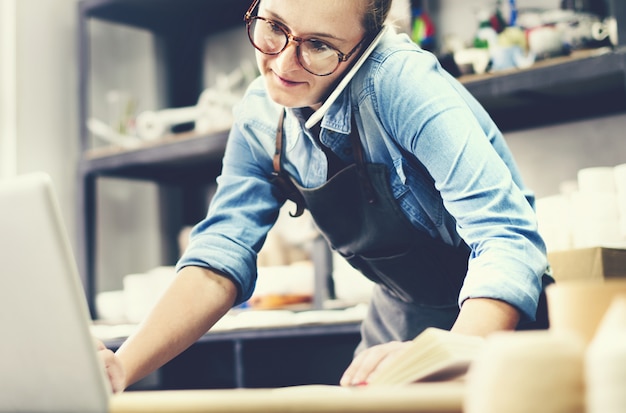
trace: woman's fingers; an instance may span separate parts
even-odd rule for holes
[[[340,381],[340,385],[345,386],[354,386],[367,384],[370,379],[374,376],[379,368],[398,356],[406,348],[407,342],[392,341],[391,342],[375,346],[365,350],[358,354],[344,373]]]
[[[113,392],[118,393],[124,391],[126,378],[125,375],[125,371],[120,361],[116,356],[114,352],[110,350],[99,340],[95,340],[98,353],[98,355],[102,361]]]

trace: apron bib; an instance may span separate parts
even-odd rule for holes
[[[363,323],[361,348],[393,340],[407,340],[413,338],[428,326],[450,329],[458,314],[458,295],[467,271],[469,248],[464,244],[458,247],[450,246],[415,228],[401,210],[391,191],[387,168],[381,164],[366,163],[355,123],[353,121],[351,139],[357,164],[348,165],[319,188],[303,188],[281,169],[283,147],[282,126],[284,111],[279,123],[274,160],[274,180],[297,206],[296,217],[307,207],[317,226],[332,248],[364,275],[376,283],[367,317]]]

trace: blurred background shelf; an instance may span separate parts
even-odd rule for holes
[[[626,53],[623,49],[615,51],[607,48],[576,51],[568,56],[553,58],[539,61],[529,68],[520,70],[465,76],[459,79],[468,89],[485,106],[502,130],[521,129],[568,121],[577,119],[621,112],[626,109]]]
[[[145,29],[155,33],[168,33],[193,30],[197,34],[208,35],[231,27],[239,22],[243,22],[243,16],[251,2],[247,0],[177,0],[174,7],[171,0],[86,0],[81,2],[80,11],[84,17],[98,19]]]
[[[185,133],[170,135],[158,140],[143,143],[136,148],[128,149],[113,146],[94,149],[86,151],[80,163],[80,169],[85,174],[97,174],[103,176],[107,176],[149,180],[164,183],[196,182],[206,184],[218,174],[221,167],[221,162],[227,139],[228,131],[224,131],[205,135],[196,135],[192,133]]]
[[[103,178],[111,178],[151,182],[158,185],[159,211],[163,241],[160,252],[164,264],[173,264],[179,256],[178,233],[182,227],[191,225],[204,217],[217,176],[221,169],[221,159],[225,148],[228,132],[224,131],[198,136],[184,129],[157,141],[149,142],[131,150],[112,147],[94,147],[93,138],[87,127],[87,120],[93,115],[93,70],[103,70],[98,66],[92,67],[95,50],[93,35],[103,35],[102,26],[94,33],[95,23],[131,28],[150,37],[157,71],[156,93],[161,109],[194,106],[205,86],[206,40],[210,36],[243,24],[243,16],[249,5],[248,0],[81,0],[78,4],[78,25],[79,123],[81,155],[79,161],[79,177],[77,198],[79,246],[77,254],[85,291],[93,318],[97,318],[95,303],[98,281],[97,257],[98,214],[99,181]]]

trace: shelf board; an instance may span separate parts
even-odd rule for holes
[[[567,56],[540,61],[528,69],[514,70],[478,75],[463,76],[459,79],[490,113],[498,125],[504,130],[527,128],[617,112],[626,111],[626,54],[624,50],[596,49],[579,51]]]
[[[306,337],[336,335],[351,335],[360,336],[360,330],[361,322],[347,322],[343,323],[326,323],[296,326],[275,327],[252,329],[247,329],[224,331],[210,331],[203,335],[198,341],[198,343],[233,341],[241,341],[265,339],[282,339],[298,337]],[[126,339],[126,337],[104,340],[107,347],[113,349],[118,348]]]
[[[190,29],[197,33],[204,34],[214,33],[239,24],[243,25],[243,15],[251,3],[247,0],[148,0],[81,0],[79,4],[81,15],[88,18],[94,18],[145,29],[158,33],[170,33],[178,30],[188,33]]]
[[[93,149],[86,153],[80,163],[81,173],[105,176],[131,178],[151,180],[166,183],[175,183],[183,181],[194,182],[206,179],[214,179],[221,168],[221,161],[225,148],[228,135],[228,130],[205,135],[196,135],[192,133],[184,133],[167,136],[157,141],[147,142],[138,148],[129,150],[118,147],[109,147]]]

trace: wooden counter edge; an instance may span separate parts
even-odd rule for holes
[[[443,382],[439,383],[421,383],[402,386],[367,386],[355,388],[321,385],[309,385],[270,389],[189,390],[153,391],[125,392],[111,397],[109,413],[197,413],[202,412],[223,413],[249,413],[253,412],[292,413],[296,412],[305,413],[321,412],[326,413],[379,413],[383,411],[387,413],[461,413],[464,395],[464,385],[459,382]]]

